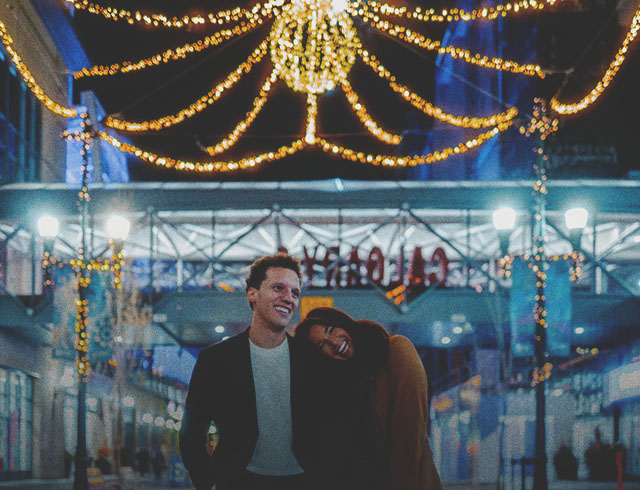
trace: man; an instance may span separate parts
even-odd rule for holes
[[[180,438],[180,448],[184,463],[197,490],[209,490],[215,484],[217,490],[305,490],[309,477],[303,469],[305,445],[313,443],[305,429],[308,407],[304,393],[304,373],[294,341],[285,331],[299,303],[301,274],[299,261],[286,254],[281,253],[256,260],[251,266],[246,285],[247,298],[253,313],[250,328],[241,334],[204,349],[200,353],[191,378]],[[213,421],[221,438],[211,457],[206,448],[208,430]]]

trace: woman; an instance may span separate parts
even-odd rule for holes
[[[311,311],[304,320],[296,326],[295,337],[302,344],[338,369],[343,369],[351,375],[354,391],[364,393],[364,397],[352,398],[367,400],[370,410],[374,411],[385,460],[386,490],[441,490],[442,486],[433,461],[427,434],[428,412],[426,374],[415,348],[407,338],[399,335],[389,335],[381,325],[369,320],[354,320],[344,312],[331,308],[318,308]]]

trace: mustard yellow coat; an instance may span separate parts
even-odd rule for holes
[[[442,490],[440,479],[434,463],[427,433],[428,419],[427,384],[426,374],[415,347],[405,336],[391,335],[389,341],[390,354],[387,366],[377,374],[375,381],[376,390],[375,397],[376,410],[382,436],[389,459],[387,490]]]

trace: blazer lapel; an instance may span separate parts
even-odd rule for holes
[[[255,389],[251,362],[248,329],[242,333],[243,339],[238,345],[238,350],[233,354],[235,358],[237,366],[235,379],[237,385],[232,388],[239,394],[238,398],[242,401],[238,409],[246,412],[247,429],[249,433],[255,435],[256,440],[258,433],[258,426]]]

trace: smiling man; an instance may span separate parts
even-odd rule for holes
[[[180,448],[184,463],[197,490],[210,490],[215,483],[217,490],[304,490],[310,477],[304,471],[304,447],[310,442],[305,435],[304,369],[297,357],[296,343],[285,330],[299,304],[301,271],[299,261],[285,253],[259,258],[252,264],[246,283],[247,298],[253,313],[250,328],[238,335],[202,350],[195,366],[190,383],[180,437]],[[220,435],[218,446],[211,457],[206,449],[207,433],[212,422]]]

